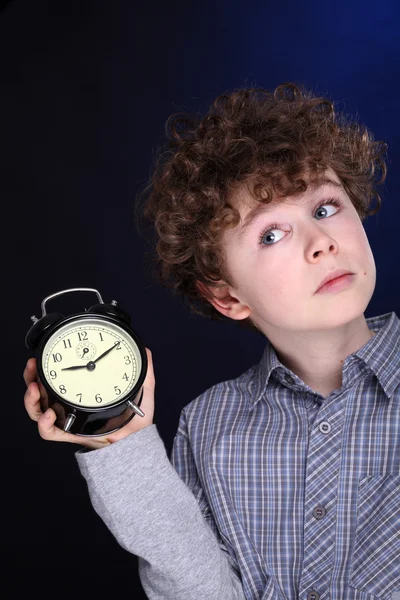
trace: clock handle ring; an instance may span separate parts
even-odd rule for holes
[[[96,293],[100,303],[104,305],[104,303],[100,294],[97,289],[91,288],[69,288],[52,294],[43,299],[42,304],[41,302],[42,317],[46,315],[46,302],[53,298],[69,292],[75,292],[79,291],[92,292]]]

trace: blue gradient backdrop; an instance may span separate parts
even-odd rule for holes
[[[377,287],[365,316],[394,311],[400,316],[399,173],[400,132],[399,111],[399,41],[400,10],[398,2],[311,1],[261,2],[172,2],[12,0],[0,13],[0,183],[2,214],[3,316],[6,326],[4,349],[2,456],[3,460],[3,533],[1,543],[5,598],[36,592],[44,599],[73,592],[131,594],[135,598],[145,598],[137,575],[136,558],[123,551],[93,511],[73,454],[77,447],[44,442],[24,410],[22,372],[29,354],[23,345],[31,314],[40,314],[40,301],[47,295],[70,286],[97,287],[107,302],[115,298],[132,316],[133,324],[153,353],[157,386],[155,420],[169,452],[182,408],[213,383],[237,376],[260,359],[264,344],[256,335],[238,330],[234,324],[209,322],[188,314],[181,303],[151,280],[143,264],[144,246],[134,227],[133,198],[146,179],[168,115],[178,110],[205,111],[216,95],[244,84],[272,88],[285,81],[301,82],[336,101],[338,108],[352,114],[368,126],[377,139],[388,143],[389,169],[381,212],[364,223],[377,264]],[[80,310],[90,302],[86,298],[70,308]],[[54,309],[68,312],[68,307],[55,304]]]

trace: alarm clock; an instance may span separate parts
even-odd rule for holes
[[[61,429],[77,435],[92,437],[109,434],[123,427],[135,416],[144,417],[143,411],[139,408],[143,397],[143,383],[147,374],[148,362],[145,347],[139,336],[130,326],[130,316],[118,306],[115,300],[105,304],[98,290],[91,288],[70,288],[51,294],[42,300],[42,317],[31,316],[33,324],[25,336],[25,345],[36,352],[37,381],[41,392],[40,403],[43,411],[50,407],[56,412],[55,425]],[[72,292],[95,292],[98,302],[84,311],[66,316],[60,313],[46,313],[46,304],[53,298]]]

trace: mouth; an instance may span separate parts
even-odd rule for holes
[[[318,287],[315,292],[316,293],[320,291],[326,285],[334,282],[340,278],[346,275],[355,275],[347,270],[342,269],[338,269],[328,274],[320,283]]]

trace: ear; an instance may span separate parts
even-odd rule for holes
[[[227,285],[221,288],[214,288],[206,285],[200,281],[196,281],[196,286],[202,296],[216,308],[219,312],[225,316],[235,320],[241,320],[250,316],[251,310],[248,306],[232,295],[232,289]],[[211,293],[214,296],[212,298],[206,297],[207,292]],[[223,283],[221,281],[217,283]]]

